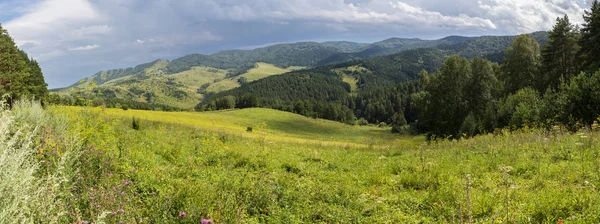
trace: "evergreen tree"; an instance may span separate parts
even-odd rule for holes
[[[544,86],[537,88],[541,91],[547,87],[557,88],[562,79],[568,81],[574,75],[578,73],[577,53],[579,49],[578,38],[578,34],[576,31],[575,26],[570,23],[567,14],[562,18],[557,18],[557,23],[549,33],[549,38],[548,45],[545,46],[542,52],[543,62],[542,72],[544,76]]]
[[[592,4],[591,11],[586,10],[583,17],[585,21],[581,30],[581,38],[579,43],[581,47],[580,54],[583,60],[583,69],[588,72],[593,73],[600,69],[600,3],[596,0]]]
[[[432,76],[430,82],[425,88],[427,99],[419,101],[426,103],[418,106],[423,110],[421,119],[425,127],[437,136],[448,136],[459,137],[458,133],[463,121],[468,114],[468,97],[464,88],[471,78],[471,66],[467,59],[455,55],[448,58],[442,66],[441,70]]]
[[[525,34],[517,37],[511,44],[511,48],[507,49],[506,54],[506,58],[503,64],[503,73],[501,77],[504,83],[505,93],[507,95],[515,92],[525,87],[535,87],[537,83],[538,79],[541,62],[541,58],[539,44],[536,40],[529,35]]]
[[[37,62],[28,58],[27,54],[25,52],[18,49],[14,41],[10,36],[7,31],[0,26],[0,95],[8,95],[9,99],[8,100],[10,106],[14,100],[24,96],[32,96],[40,100],[44,100],[48,93],[41,70]]]

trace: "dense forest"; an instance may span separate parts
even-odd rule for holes
[[[48,94],[47,85],[44,80],[41,68],[38,63],[27,55],[27,53],[17,47],[14,41],[7,31],[0,26],[0,96],[5,97],[9,105],[12,105],[12,102],[21,98],[26,98],[31,97],[42,102],[46,102]]]
[[[514,129],[529,127],[549,128],[557,124],[562,124],[573,130],[595,123],[600,113],[600,42],[594,40],[600,39],[600,7],[596,1],[591,10],[584,14],[585,23],[581,29],[571,24],[568,17],[558,18],[554,27],[545,35],[541,32],[521,35],[515,38],[487,37],[467,40],[455,45],[408,50],[398,54],[354,61],[291,73],[246,84],[239,88],[209,96],[197,106],[197,110],[212,110],[253,107],[266,107],[289,111],[309,116],[335,120],[352,124],[378,123],[383,122],[394,127],[394,132],[403,130],[428,134],[432,138],[442,137],[457,138],[493,131],[497,128],[507,127]],[[345,76],[356,78],[357,91],[352,91],[350,86],[341,80]],[[511,44],[503,54],[494,53],[494,49],[501,47],[503,41]],[[351,70],[351,66],[363,68]],[[341,74],[334,71],[341,70]]]

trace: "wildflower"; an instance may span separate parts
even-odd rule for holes
[[[77,189],[77,186],[73,186],[73,191],[77,191],[78,187]]]
[[[89,222],[87,221],[82,221],[82,224],[89,224]]]
[[[113,215],[116,215],[117,213],[118,212],[114,211],[110,213]]]
[[[201,224],[213,224],[213,221],[208,219],[201,219]]]
[[[122,209],[119,210],[120,213],[124,213],[125,211]]]
[[[186,217],[186,213],[182,211],[181,213],[180,211],[179,217],[183,217],[182,218]]]
[[[138,222],[141,223],[143,222],[143,218],[139,218]]]
[[[128,180],[124,180],[124,186],[128,186],[130,183]]]

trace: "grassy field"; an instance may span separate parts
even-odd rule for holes
[[[558,129],[550,131],[525,130],[513,133],[505,132],[497,136],[487,135],[467,140],[426,144],[422,137],[390,135],[387,130],[370,127],[356,127],[320,120],[315,120],[283,112],[261,109],[200,113],[176,113],[68,107],[51,108],[52,113],[68,117],[80,139],[104,156],[105,160],[94,183],[82,181],[77,185],[105,189],[102,194],[112,195],[110,188],[125,195],[120,202],[103,202],[99,208],[86,206],[93,203],[86,196],[98,197],[98,190],[83,191],[77,218],[97,221],[102,211],[126,211],[104,219],[113,222],[136,222],[140,218],[162,223],[197,223],[204,218],[220,223],[516,223],[555,223],[562,219],[565,223],[600,223],[600,200],[597,187],[600,183],[600,146],[597,132],[583,131],[576,134],[566,133]],[[139,118],[139,130],[132,129],[132,117]],[[247,126],[253,126],[253,132],[246,132]]]
[[[301,68],[299,67],[294,67],[285,69],[277,67],[271,64],[263,63],[257,63],[257,67],[252,69],[245,73],[239,76],[231,78],[227,78],[220,81],[212,84],[207,90],[210,92],[219,92],[228,90],[241,86],[238,82],[239,78],[243,77],[247,78],[247,81],[250,82],[265,78],[273,75],[277,75],[286,73]]]

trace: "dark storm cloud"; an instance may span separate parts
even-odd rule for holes
[[[580,22],[583,11],[590,3],[585,1],[565,0],[465,0],[438,1],[432,0],[224,0],[45,0],[12,1],[0,2],[0,19],[20,46],[41,62],[47,81],[51,87],[65,86],[103,69],[132,66],[159,58],[171,59],[191,53],[211,53],[220,50],[277,43],[310,40],[335,40],[374,41],[394,36],[407,37],[436,38],[454,34],[464,35],[511,34],[549,29],[558,15],[569,14],[574,22]]]

